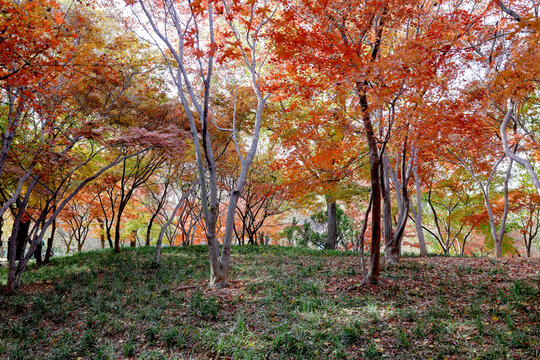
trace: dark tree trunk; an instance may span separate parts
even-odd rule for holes
[[[52,224],[52,227],[50,236],[47,240],[47,244],[45,256],[44,263],[47,264],[50,262],[50,258],[52,255],[54,240],[56,229],[56,220],[54,220]],[[56,209],[57,208],[53,208],[53,214]]]
[[[338,235],[337,228],[337,205],[335,200],[328,198],[327,201],[327,230],[328,234],[327,236],[327,240],[325,244],[325,249],[333,250],[336,249]]]
[[[115,227],[114,248],[114,252],[119,253],[120,251],[120,246],[121,224],[121,219],[124,211],[131,197],[133,192],[133,187],[131,190],[127,192],[128,193],[124,195],[123,190],[122,191],[121,201],[119,207],[117,215]]]
[[[25,255],[23,255],[23,251],[25,242],[28,236],[30,225],[31,224],[30,220],[25,221],[21,220],[19,226],[16,238],[15,262]],[[11,242],[8,245],[8,260],[10,260],[12,251],[11,250]]]
[[[30,221],[24,221],[23,217],[25,214],[25,208],[28,203],[30,191],[27,191],[27,193],[20,207],[14,220],[10,237],[8,243],[8,255],[9,271],[6,286],[6,290],[7,294],[13,294],[16,288],[17,283],[16,275],[17,265],[16,261],[21,258],[16,254],[19,247],[19,238],[21,238],[20,233],[25,233],[24,237],[21,242],[21,253],[24,246],[24,242],[27,236],[30,224]],[[30,190],[35,186],[37,181],[35,178],[31,185]],[[24,230],[25,226],[27,230]]]
[[[381,234],[381,197],[379,172],[380,160],[376,143],[372,131],[370,136],[369,131],[367,137],[372,137],[371,141],[368,140],[370,156],[371,176],[371,190],[373,195],[372,212],[372,226],[371,249],[369,269],[366,279],[366,282],[373,284],[378,284],[380,275],[380,256]]]
[[[154,213],[151,218],[149,222],[146,234],[145,242],[145,246],[150,246],[150,236],[153,223],[157,215],[157,213]],[[184,232],[183,235],[184,237]]]
[[[37,266],[41,266],[43,263],[42,256],[42,252],[43,246],[42,241],[37,247],[36,251],[34,253],[34,257],[36,261]]]
[[[367,94],[367,90],[369,85],[369,81],[356,82],[356,90],[359,97],[359,101],[362,112],[362,120],[366,136],[369,151],[370,163],[371,186],[372,202],[372,232],[371,245],[370,264],[368,274],[364,281],[369,284],[377,285],[379,281],[380,273],[381,218],[381,194],[380,173],[381,159],[371,118]],[[384,25],[384,19],[387,12],[387,8],[383,6],[381,17],[376,32],[376,39],[371,54],[371,62],[377,58],[381,44]]]
[[[116,253],[120,253],[120,216],[119,216],[116,223],[115,227],[114,246],[114,252]]]
[[[362,117],[368,145],[370,160],[371,190],[372,198],[372,224],[371,249],[369,270],[364,282],[375,285],[378,284],[380,275],[380,256],[381,234],[381,194],[380,171],[381,161],[377,144],[377,140],[374,131],[369,111],[368,102],[366,91],[368,84],[366,81],[362,83],[357,83],[357,91],[359,95],[360,104],[362,111]]]
[[[108,243],[110,248],[114,248],[114,245],[112,239],[111,231],[111,227],[107,227],[106,231],[106,235]]]

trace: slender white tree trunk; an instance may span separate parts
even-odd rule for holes
[[[424,233],[422,225],[422,219],[423,213],[422,206],[421,185],[418,173],[418,167],[416,163],[412,169],[415,182],[416,196],[416,210],[411,202],[410,207],[412,212],[415,220],[415,226],[419,244],[421,256],[427,256],[428,254]]]

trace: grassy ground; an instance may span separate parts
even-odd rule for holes
[[[253,359],[336,359],[340,358],[387,359],[540,359],[540,260],[435,257],[423,258],[404,258],[399,267],[384,270],[384,283],[377,288],[360,285],[359,258],[346,253],[258,246],[233,249],[232,287],[218,291],[204,289],[208,272],[207,252],[205,247],[165,249],[160,270],[150,269],[153,248],[127,249],[117,256],[105,250],[56,259],[49,266],[27,272],[18,296],[0,297],[0,358],[19,359],[106,359],[129,358],[145,359],[226,358]],[[6,269],[0,267],[0,281],[5,283]]]

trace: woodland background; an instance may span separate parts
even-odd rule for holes
[[[167,358],[350,358],[402,358],[414,353],[420,358],[539,358],[540,149],[540,88],[539,3],[532,0],[318,0],[128,0],[124,1],[0,0],[0,277],[4,291],[0,298],[0,357],[15,358]]]

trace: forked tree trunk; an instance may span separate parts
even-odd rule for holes
[[[397,265],[400,260],[401,250],[401,246],[408,217],[409,203],[408,197],[405,197],[403,203],[399,207],[398,221],[394,235],[390,243],[385,249],[385,260],[388,265]]]
[[[106,235],[107,241],[109,245],[110,248],[114,248],[114,244],[112,240],[112,236],[111,232],[112,228],[108,226],[107,225],[106,231]]]
[[[150,26],[154,32],[163,42],[175,60],[175,64],[167,60],[170,72],[175,79],[177,91],[190,127],[195,152],[201,192],[201,207],[205,223],[211,271],[209,287],[223,287],[228,285],[229,268],[235,211],[237,202],[245,184],[247,174],[257,150],[260,134],[262,113],[269,95],[263,96],[260,89],[260,77],[259,72],[262,67],[257,52],[257,38],[251,34],[258,33],[267,22],[248,25],[256,28],[245,36],[240,32],[230,17],[226,19],[232,33],[237,41],[243,45],[238,47],[250,76],[250,82],[257,100],[257,107],[250,146],[244,159],[240,149],[240,145],[237,140],[235,123],[236,109],[236,102],[234,103],[233,122],[230,132],[241,164],[240,175],[236,182],[236,187],[231,191],[227,213],[222,251],[220,252],[219,243],[216,236],[218,208],[216,170],[216,165],[209,132],[209,118],[211,89],[214,61],[214,54],[209,54],[205,66],[200,59],[201,71],[200,79],[203,86],[201,97],[193,86],[192,76],[188,74],[185,57],[186,25],[180,21],[182,17],[173,2],[163,2],[162,5],[169,25],[176,30],[177,37],[172,41],[161,29],[154,14],[153,5],[149,8],[147,0],[137,2],[145,14]],[[208,28],[206,35],[211,43],[215,43],[213,2],[208,2],[206,11]],[[231,14],[227,2],[222,2],[223,10],[227,15]],[[199,133],[192,107],[197,113],[201,129]],[[194,30],[199,36],[199,28],[195,26]]]
[[[151,239],[150,238],[152,226],[155,219],[159,213],[165,201],[169,182],[167,181],[163,194],[158,204],[158,206],[156,210],[152,215],[149,221],[149,222],[146,234],[145,242],[145,246],[150,246]],[[184,230],[182,227],[182,231],[184,234]]]
[[[477,177],[473,167],[464,160],[456,155],[451,153],[462,165],[481,188],[484,201],[488,216],[490,231],[494,244],[494,257],[502,257],[502,241],[504,237],[506,222],[508,211],[508,183],[513,163],[513,160],[510,156],[510,161],[505,180],[505,204],[500,226],[500,231],[498,234],[489,195],[490,185],[497,168],[507,155],[505,154],[496,162],[492,169],[491,173],[486,181],[482,181]],[[514,150],[517,148],[517,144]]]
[[[360,104],[363,114],[363,122],[369,151],[370,163],[371,186],[372,202],[372,221],[371,244],[371,248],[369,270],[364,282],[375,285],[378,284],[380,275],[380,256],[381,234],[381,195],[380,172],[380,158],[376,138],[368,109],[367,95],[364,88],[369,84],[365,83],[357,83],[357,89],[360,100]]]
[[[28,229],[25,231],[24,228],[21,230],[22,225],[27,223],[29,229],[29,221],[22,224],[22,221],[30,196],[31,191],[37,183],[37,179],[34,179],[31,184],[20,206],[12,226],[12,231],[8,243],[8,256],[9,270],[6,285],[6,290],[7,294],[13,294],[17,286],[17,268],[20,263],[17,265],[16,261],[20,258],[17,256],[18,240],[20,236],[19,231],[27,233],[26,234],[23,241],[26,241],[26,237],[28,233]]]
[[[338,235],[337,228],[337,205],[335,200],[327,197],[327,239],[325,245],[325,249],[334,250],[336,249]]]
[[[392,235],[389,239],[385,234],[385,260],[388,265],[397,265],[400,260],[402,241],[405,231],[410,203],[408,192],[408,183],[411,175],[412,157],[410,157],[408,163],[406,160],[406,149],[396,161],[401,162],[401,182],[396,173],[392,168],[386,153],[383,154],[384,181],[385,185],[384,191],[385,195],[385,231],[386,233],[387,225]],[[394,184],[396,197],[398,205],[398,218],[395,231],[394,231],[391,217],[390,200],[390,187],[389,174]],[[405,138],[405,149],[407,145],[407,138]]]
[[[236,211],[236,207],[240,196],[240,192],[239,188],[243,188],[243,184],[239,184],[242,186],[238,186],[231,191],[227,210],[226,225],[225,232],[221,254],[219,254],[218,243],[214,235],[212,239],[212,234],[206,234],[210,245],[211,240],[213,245],[211,250],[213,255],[211,258],[211,270],[209,287],[214,288],[223,288],[228,286],[228,282],[230,262],[230,256],[234,219]],[[217,221],[217,210],[215,216],[212,217],[212,221]],[[252,241],[251,236],[249,241]]]
[[[495,255],[498,259],[502,257],[502,248],[504,237],[506,233],[506,225],[509,208],[509,182],[512,170],[513,164],[513,159],[514,158],[510,157],[510,161],[505,178],[504,187],[504,207],[498,236],[495,239]],[[517,145],[513,148],[513,154],[517,149]]]
[[[372,205],[372,232],[370,262],[369,270],[364,282],[375,285],[379,283],[380,271],[381,222],[381,192],[380,173],[381,159],[378,148],[377,141],[370,114],[367,93],[369,82],[366,80],[360,82],[356,82],[356,91],[359,97],[359,102],[362,113],[362,119],[369,151],[371,183]],[[379,23],[376,29],[376,36],[371,55],[371,61],[375,60],[379,54],[379,50],[381,45],[385,18],[388,10],[384,5],[381,15]]]

